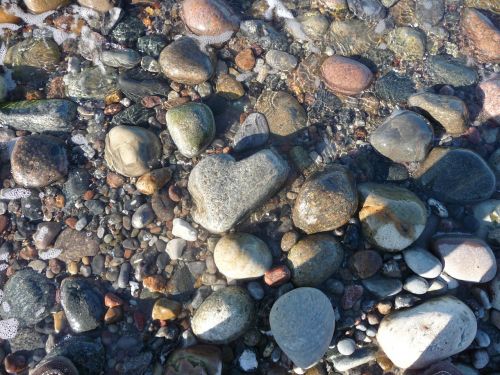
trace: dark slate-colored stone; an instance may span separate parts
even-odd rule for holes
[[[138,17],[132,16],[128,16],[121,21],[113,30],[111,33],[112,37],[119,43],[129,46],[133,46],[139,37],[145,34],[146,30],[145,26]]]
[[[103,304],[104,299],[103,295],[91,281],[81,278],[68,278],[63,280],[61,287],[61,303],[70,326],[73,331],[79,333],[89,331],[99,327],[105,311]]]
[[[139,102],[143,97],[152,95],[167,96],[169,91],[170,91],[168,82],[162,78],[153,74],[140,70],[132,70],[122,73],[118,78],[118,85],[121,91],[129,98],[134,101]]]
[[[163,49],[167,44],[166,38],[162,35],[156,34],[148,35],[140,37],[137,41],[137,47],[140,52],[149,55],[153,57],[158,57]]]
[[[416,92],[415,85],[409,77],[395,73],[392,71],[387,74],[376,81],[374,86],[376,95],[381,99],[389,101],[398,102],[403,102],[407,100],[410,96]]]
[[[457,87],[473,85],[477,82],[478,78],[477,72],[472,68],[468,67],[455,59],[444,55],[435,55],[428,58],[426,65],[429,76],[433,84],[448,84]]]
[[[155,115],[155,111],[144,107],[141,104],[137,103],[125,109],[114,116],[112,122],[117,125],[128,125],[135,126],[148,124],[148,118]]]
[[[71,360],[78,370],[80,375],[94,375],[103,373],[105,366],[105,351],[100,339],[94,339],[84,336],[69,336],[57,344],[57,345],[50,353],[48,357],[63,356]]]

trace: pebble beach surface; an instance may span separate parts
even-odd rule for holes
[[[494,0],[0,0],[0,375],[287,375],[500,375],[500,1]]]

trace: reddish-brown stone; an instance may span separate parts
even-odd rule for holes
[[[228,31],[238,31],[240,21],[238,17],[224,0],[184,0],[182,7],[182,18],[187,27],[194,33],[198,35],[207,35],[211,36],[218,35]]]
[[[9,225],[9,220],[8,216],[4,215],[0,215],[0,234],[2,234],[5,232]]]
[[[253,52],[251,48],[247,48],[238,53],[235,58],[235,62],[238,67],[239,68],[243,70],[248,71],[252,70],[255,66],[256,62]]]
[[[363,293],[363,287],[359,285],[350,285],[345,288],[343,296],[342,295],[341,305],[343,309],[351,309],[358,300],[362,297]]]
[[[271,269],[264,274],[264,280],[267,285],[272,286],[278,286],[283,284],[290,280],[291,276],[291,273],[288,267],[284,265],[281,265]]]
[[[364,279],[372,276],[382,267],[383,263],[382,258],[379,253],[373,250],[365,250],[354,253],[351,259],[351,264],[354,270],[360,278]]]
[[[477,88],[478,96],[482,102],[483,106],[483,112],[486,118],[494,121],[500,124],[500,75],[497,75],[479,84]]]
[[[327,87],[334,92],[346,95],[357,95],[367,88],[368,88],[372,81],[373,75],[371,71],[363,64],[355,60],[340,56],[331,56],[325,60],[321,66],[321,75]]]
[[[105,296],[104,302],[105,306],[111,308],[123,305],[123,300],[119,297],[112,293],[107,293]]]
[[[481,63],[500,63],[500,30],[496,28],[489,18],[479,11],[473,8],[465,8],[462,15],[462,30],[466,45],[473,56]]]
[[[6,371],[11,374],[16,374],[21,372],[25,369],[27,368],[27,363],[26,358],[22,355],[14,353],[11,353],[6,356],[4,360],[4,366]]]
[[[121,176],[115,173],[111,172],[110,171],[107,175],[106,180],[107,184],[112,188],[118,188],[124,185],[125,179]]]

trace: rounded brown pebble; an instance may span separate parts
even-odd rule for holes
[[[379,253],[373,250],[362,250],[364,251],[359,251],[353,254],[351,261],[352,268],[353,268],[358,276],[363,279],[368,278],[376,274],[378,270],[382,267],[383,263],[382,257],[379,254]]]
[[[5,232],[9,225],[9,220],[8,216],[4,215],[0,215],[0,234],[2,234]]]
[[[358,300],[362,297],[364,290],[362,286],[358,285],[350,285],[345,288],[344,293],[342,297],[341,304],[343,309],[351,309]]]
[[[26,369],[27,365],[27,363],[26,358],[22,355],[14,353],[11,353],[6,356],[4,360],[4,365],[5,369],[8,373],[13,374],[19,373],[25,369]]]
[[[278,286],[283,284],[289,281],[291,277],[291,273],[288,267],[284,265],[280,265],[267,271],[264,276],[264,281],[267,285],[272,286]]]
[[[223,0],[184,0],[182,7],[182,18],[187,27],[194,33],[198,35],[219,35],[225,32],[238,30],[240,21],[229,5]]]
[[[109,172],[106,177],[106,183],[112,188],[120,188],[125,182],[125,178],[116,173],[110,172]]]
[[[346,95],[356,95],[360,93],[364,90],[369,87],[373,79],[373,73],[364,65],[355,60],[340,56],[331,56],[325,60],[321,66],[321,75],[327,87],[334,92]]]
[[[104,302],[105,306],[111,308],[123,305],[123,300],[119,297],[112,293],[106,293],[104,300]]]
[[[298,241],[299,239],[299,235],[297,232],[293,231],[289,231],[284,234],[281,240],[281,247],[282,251],[286,252],[290,250]]]
[[[246,48],[238,53],[235,58],[235,62],[238,68],[242,69],[240,70],[248,71],[252,70],[255,66],[256,62],[252,49],[248,48]]]
[[[462,15],[462,31],[464,35],[465,43],[468,47],[470,51],[480,63],[500,63],[500,31],[492,22],[488,17],[478,10],[471,8],[465,8]]]
[[[149,290],[153,292],[162,292],[166,290],[167,286],[167,282],[163,276],[159,275],[151,275],[153,276],[148,276],[143,279],[143,285]]]
[[[170,185],[172,186],[169,186],[168,191],[169,198],[174,202],[180,202],[182,198],[182,192],[180,188],[174,185]]]

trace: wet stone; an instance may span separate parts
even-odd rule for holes
[[[111,67],[118,68],[130,69],[138,65],[141,61],[141,57],[139,53],[132,49],[124,49],[120,50],[107,50],[102,52],[100,56],[102,63],[106,65]]]
[[[240,21],[238,17],[227,3],[223,0],[185,0],[182,4],[182,18],[187,27],[194,33],[198,35],[204,35],[217,36],[224,33],[238,30]]]
[[[189,176],[188,189],[191,194],[195,207],[192,213],[193,219],[211,232],[220,233],[230,229],[235,224],[261,204],[277,190],[287,178],[289,169],[287,164],[276,152],[269,150],[262,150],[245,159],[236,162],[230,155],[224,154],[207,157],[197,164]]]
[[[80,99],[103,99],[110,93],[116,89],[117,85],[117,76],[116,71],[112,68],[108,68],[103,72],[100,67],[87,67],[89,68],[84,68],[79,72],[70,72],[63,77],[66,93],[68,97]]]
[[[24,3],[29,10],[34,13],[37,14],[43,13],[49,11],[54,10],[64,5],[69,1],[66,0],[24,0]]]
[[[12,175],[17,183],[25,187],[44,187],[49,185],[54,182],[64,179],[68,171],[68,162],[66,150],[63,142],[59,139],[48,135],[31,135],[18,139],[12,151],[11,160]]]
[[[168,83],[166,80],[153,74],[140,70],[132,69],[119,74],[117,83],[119,88],[127,97],[136,102],[140,102],[143,97],[150,96],[167,96],[170,90]]]
[[[480,11],[471,8],[467,8],[463,10],[461,23],[465,41],[471,53],[481,63],[500,63],[500,31],[498,27],[494,25],[492,21]]]
[[[417,29],[409,27],[398,27],[390,32],[389,35],[388,46],[396,55],[398,57],[404,60],[421,60],[426,52],[426,41],[424,33]]]
[[[350,11],[355,14],[359,18],[365,20],[374,21],[379,20],[385,18],[387,12],[385,7],[381,4],[379,0],[346,0]]]
[[[496,186],[496,182],[495,175],[485,161],[478,155],[472,151],[464,149],[450,149],[437,147],[432,150],[416,172],[415,177],[418,183],[433,195],[437,199],[444,202],[455,203],[472,203],[487,199],[491,196]]]
[[[46,38],[29,38],[18,43],[9,48],[6,53],[4,62],[6,66],[23,67],[27,66],[49,70],[54,70],[57,66],[61,58],[59,47],[54,40]]]
[[[175,107],[167,111],[166,117],[167,127],[172,138],[177,147],[182,154],[187,157],[194,157],[200,154],[212,141],[215,134],[215,123],[212,111],[206,104],[192,102],[179,106]]]
[[[59,233],[61,229],[61,224],[56,222],[45,222],[38,224],[37,230],[33,235],[33,240],[35,245],[37,249],[42,250],[46,249],[52,244]]]
[[[427,70],[430,78],[433,84],[446,84],[458,87],[472,85],[476,83],[478,79],[477,73],[472,68],[468,67],[454,59],[445,55],[437,55],[431,56],[427,59]]]
[[[85,336],[70,336],[64,340],[61,340],[53,349],[47,358],[53,358],[57,356],[62,356],[67,358],[74,364],[78,371],[79,375],[92,375],[100,373],[104,371],[105,363],[105,351],[102,343],[100,339],[95,339]]]
[[[159,57],[159,61],[163,74],[167,77],[176,82],[192,85],[203,83],[209,79],[214,74],[214,68],[211,59],[205,52],[201,51],[200,47],[192,38],[184,37],[173,42],[163,49]]]
[[[148,203],[147,203],[142,205],[136,210],[132,216],[132,226],[135,228],[139,229],[143,228],[149,224],[155,219],[155,215],[150,204]]]
[[[3,302],[0,308],[0,314],[3,319],[15,318],[19,323],[20,327],[24,327],[36,324],[50,314],[50,310],[55,303],[55,289],[52,283],[44,276],[31,269],[18,270],[14,275],[10,277],[3,289]]]
[[[375,92],[378,97],[384,100],[395,102],[406,101],[410,96],[416,92],[415,85],[409,77],[391,71],[382,77],[377,80],[374,85]]]
[[[103,304],[104,297],[94,284],[86,279],[76,278],[66,278],[61,285],[61,303],[65,313],[66,317],[71,328],[74,332],[79,333],[93,330],[99,326],[105,310]]]
[[[444,0],[428,0],[424,1],[415,1],[415,16],[420,25],[425,29],[429,29],[432,25],[433,26],[437,25],[442,19],[444,15],[445,11],[445,5]]]
[[[266,50],[274,49],[281,50],[286,50],[288,46],[287,36],[279,32],[266,22],[259,20],[246,20],[241,22],[240,29],[241,34],[245,37],[252,43],[256,43]]]
[[[271,139],[278,143],[286,143],[300,131],[306,127],[307,117],[305,111],[298,101],[291,95],[283,91],[266,91],[258,98],[255,109],[259,112],[265,115],[268,123],[271,134]]]
[[[317,173],[309,177],[300,190],[294,205],[292,216],[294,225],[309,234],[332,230],[340,227],[346,224],[356,211],[358,206],[358,201],[356,188],[354,178],[348,170],[338,165],[335,165],[323,172]]]
[[[349,19],[347,20],[336,20],[331,23],[329,31],[329,38],[334,48],[341,54],[346,56],[359,55],[368,51],[372,46],[374,42],[372,38],[373,32],[369,27],[366,22],[356,19]]]
[[[63,99],[51,99],[49,100],[43,100],[23,101],[0,104],[0,125],[8,126],[18,130],[24,130],[32,132],[54,132],[59,131],[68,132],[73,129],[73,120],[75,120],[77,115],[77,104],[71,101]]]
[[[500,98],[498,94],[500,90],[500,76],[496,75],[487,80],[483,81],[477,86],[477,90],[478,96],[482,102],[482,109],[485,115],[486,119],[490,119],[500,125]]]
[[[138,38],[144,35],[146,30],[144,25],[138,17],[132,16],[127,16],[120,22],[116,25],[110,35],[119,43],[128,46],[133,46],[136,42]]]
[[[66,262],[71,261],[77,261],[86,256],[95,256],[99,251],[99,241],[97,237],[90,232],[78,231],[70,228],[66,228],[60,233],[55,242],[54,247],[63,251],[57,258]]]
[[[292,273],[292,282],[298,286],[316,286],[325,281],[339,269],[344,257],[344,250],[334,237],[324,234],[315,234],[306,237],[293,246],[287,255],[287,264]]]
[[[429,122],[422,116],[414,112],[404,110],[395,112],[382,123],[371,135],[370,142],[375,149],[383,155],[396,162],[410,162],[421,161],[425,158],[431,147],[434,135],[433,130]]]
[[[269,127],[266,119],[263,114],[257,112],[255,113],[251,113],[239,127],[233,139],[234,149],[236,152],[240,152],[261,146],[265,144],[269,137]]]
[[[453,135],[457,135],[462,134],[468,130],[468,110],[466,104],[460,99],[454,96],[431,94],[433,93],[422,93],[413,95],[408,100],[408,105],[410,106],[419,108],[426,112],[433,119],[445,128],[446,132]]]
[[[321,66],[321,75],[327,87],[331,90],[336,93],[347,95],[357,95],[367,88],[372,83],[373,75],[367,67],[358,61],[340,56],[335,56],[335,55],[326,59]]]
[[[297,66],[298,62],[296,57],[288,53],[282,51],[276,50],[271,50],[266,53],[265,59],[267,64],[271,66],[271,67],[280,71],[291,71]]]
[[[163,35],[157,34],[151,34],[153,35],[148,35],[140,37],[137,41],[137,49],[141,52],[156,58],[158,57],[163,49],[167,44],[167,40]]]

